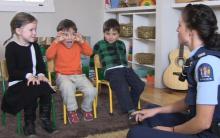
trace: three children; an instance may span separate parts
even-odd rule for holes
[[[89,121],[93,120],[92,108],[92,104],[97,94],[96,89],[82,71],[81,55],[91,56],[91,62],[95,54],[99,55],[102,64],[105,70],[105,77],[110,83],[111,87],[115,93],[122,111],[129,114],[129,118],[132,112],[136,111],[138,105],[139,97],[144,88],[145,84],[139,78],[132,69],[127,67],[127,62],[125,44],[119,40],[119,36],[120,26],[116,19],[110,19],[105,22],[103,28],[104,36],[104,40],[100,40],[94,47],[94,51],[84,39],[81,34],[77,33],[77,28],[74,22],[65,18],[57,25],[57,34],[56,38],[46,52],[46,56],[48,60],[55,60],[56,84],[61,92],[64,104],[66,104],[68,112],[68,119],[70,123],[77,123],[80,121],[78,109],[78,105],[76,99],[75,94],[78,90],[84,94],[81,108],[81,112],[85,121]],[[14,114],[24,109],[24,117],[25,123],[24,130],[24,134],[28,136],[36,135],[35,127],[37,100],[39,99],[41,126],[49,133],[55,132],[55,128],[52,128],[50,117],[51,105],[51,94],[55,92],[48,83],[48,79],[45,76],[46,70],[38,44],[36,42],[37,19],[28,13],[20,12],[11,20],[11,30],[12,36],[5,42],[7,43],[5,55],[9,74],[9,86],[6,95],[4,95],[2,103],[2,111]]]

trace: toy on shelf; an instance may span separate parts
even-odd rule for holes
[[[156,5],[156,0],[140,0],[140,4],[138,5],[143,6],[147,6]]]

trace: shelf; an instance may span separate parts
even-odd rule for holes
[[[134,38],[132,37],[118,37],[121,39],[128,40],[132,40]]]
[[[156,67],[153,65],[144,64],[140,64],[136,62],[132,61],[128,61],[128,63],[134,64],[147,67],[154,68]]]
[[[109,13],[113,13],[128,12],[134,12],[135,11],[136,12],[141,11],[139,12],[149,10],[149,11],[153,10],[152,11],[156,10],[156,6],[140,6],[138,7],[132,7],[118,8],[110,8],[105,10],[105,12]]]
[[[157,13],[155,11],[151,11],[149,12],[134,12],[136,13],[132,12],[121,13],[118,15],[125,16],[138,15],[154,15]]]
[[[137,40],[146,41],[155,42],[155,39],[146,39],[138,38],[134,38]]]
[[[218,0],[219,1],[215,0],[217,1],[207,1],[195,2],[191,2],[191,4],[203,4],[207,5],[211,7],[220,7],[220,1]],[[172,6],[174,8],[180,9],[183,8],[188,4],[190,3],[173,3]]]

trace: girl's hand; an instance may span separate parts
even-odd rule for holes
[[[46,82],[49,83],[49,81],[44,75],[40,75],[39,77],[38,75],[38,79],[41,83],[42,80],[42,82]]]
[[[137,111],[133,113],[131,114],[136,116],[135,117],[135,118],[137,122],[142,121],[147,118],[152,117],[159,113],[159,112],[158,108],[155,108],[151,109],[144,109],[140,111]]]
[[[169,127],[161,126],[157,126],[153,128],[164,131],[173,132],[173,127]]]
[[[31,76],[26,80],[28,80],[27,85],[28,86],[32,83],[34,86],[35,84],[38,85],[40,84],[40,82],[35,76]]]
[[[85,43],[83,42],[85,41],[80,33],[75,33],[74,38],[73,36],[73,40],[81,44]]]

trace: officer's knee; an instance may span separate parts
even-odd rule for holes
[[[130,129],[127,134],[127,138],[138,138],[136,137],[137,131],[137,127],[134,127]]]

